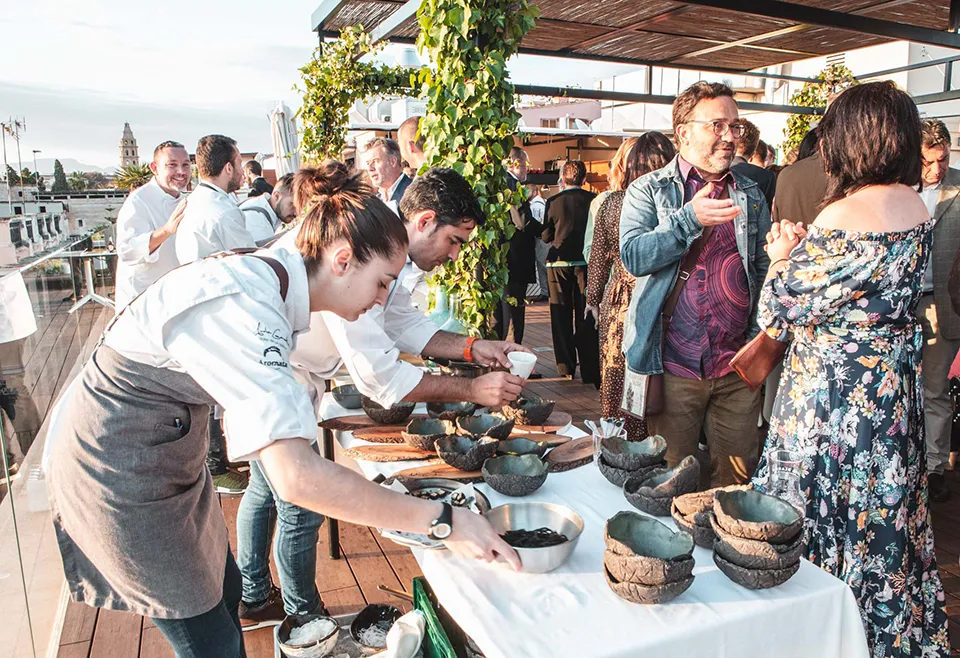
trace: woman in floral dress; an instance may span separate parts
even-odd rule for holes
[[[601,374],[601,411],[604,417],[624,416],[621,407],[624,382],[625,360],[622,347],[625,315],[629,306],[636,279],[623,268],[619,252],[619,226],[621,210],[626,188],[640,176],[666,166],[675,156],[674,146],[664,134],[651,130],[641,136],[624,140],[611,163],[610,180],[612,191],[601,204],[595,223],[593,247],[589,259],[587,277],[587,312],[594,315],[600,338]],[[639,418],[627,416],[625,426],[629,440],[641,440],[647,437],[646,422]]]
[[[922,334],[915,314],[930,253],[932,229],[925,206],[915,191],[921,170],[919,117],[911,99],[891,82],[857,85],[835,99],[819,127],[822,155],[830,180],[824,209],[808,231],[785,220],[767,236],[771,267],[760,299],[759,320],[769,336],[790,341],[765,451],[786,447],[800,452],[803,459],[802,487],[806,500],[805,530],[809,560],[848,583],[858,600],[868,641],[874,658],[950,655],[943,590],[934,554],[934,543],[927,501],[921,368]],[[765,459],[754,477],[759,489],[768,484]]]

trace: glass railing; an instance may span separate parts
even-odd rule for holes
[[[55,654],[59,639],[57,620],[62,614],[62,572],[40,465],[45,437],[42,429],[57,398],[77,373],[100,333],[115,312],[96,298],[112,299],[116,266],[114,225],[104,225],[77,235],[61,236],[58,243],[49,234],[44,242],[29,244],[29,252],[18,265],[0,271],[0,278],[19,275],[23,278],[37,330],[20,340],[0,345],[0,414],[5,462],[11,466],[9,479],[0,460],[0,620],[0,655],[37,658]],[[0,298],[0,315],[7,308]],[[55,220],[49,224],[56,231]]]

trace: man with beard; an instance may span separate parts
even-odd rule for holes
[[[120,210],[117,221],[117,244],[118,264],[116,278],[116,309],[118,313],[135,297],[153,282],[178,265],[174,238],[183,214],[173,214],[191,178],[189,155],[183,145],[174,141],[165,141],[156,147],[150,168],[155,175],[151,181],[130,193]]]
[[[235,140],[222,135],[208,135],[199,140],[196,152],[196,159],[200,183],[187,202],[176,242],[176,253],[180,264],[186,264],[211,254],[236,248],[248,248],[257,246],[253,237],[247,230],[245,219],[232,193],[240,189],[243,182],[243,171],[239,152]]]
[[[176,254],[180,264],[186,264],[209,255],[238,248],[256,248],[255,239],[247,229],[244,215],[233,195],[243,184],[243,170],[239,151],[235,140],[222,135],[208,135],[199,140],[196,151],[196,160],[200,182],[196,190],[192,192],[185,206],[176,242]],[[245,475],[228,468],[224,439],[217,412],[212,411],[210,418],[210,439],[207,461],[217,492],[225,494],[240,494],[246,488],[247,479]]]
[[[755,307],[769,262],[764,247],[771,220],[764,197],[755,182],[729,169],[743,132],[732,90],[724,84],[697,82],[678,96],[673,106],[673,126],[680,154],[667,167],[635,181],[627,191],[621,216],[620,247],[624,267],[638,279],[628,315],[624,343],[627,365],[625,396],[628,411],[642,414],[662,372],[662,407],[670,413],[646,413],[650,433],[664,435],[668,446],[666,458],[671,467],[696,451],[703,430],[711,451],[711,487],[749,481],[758,456],[759,393],[752,393],[730,366],[731,357],[758,332]]]

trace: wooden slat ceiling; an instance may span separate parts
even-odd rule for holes
[[[523,44],[524,49],[553,52],[570,56],[580,55],[747,71],[755,68],[887,42],[889,38],[831,28],[808,26],[791,22],[665,0],[535,0],[542,16]],[[947,30],[949,22],[949,0],[788,0],[794,4],[850,13],[932,29]],[[403,0],[347,0],[322,26],[327,33],[360,23],[369,31],[404,5]],[[416,18],[404,22],[392,36],[412,39],[418,32]]]

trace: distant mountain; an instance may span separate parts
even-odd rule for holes
[[[66,174],[69,175],[71,172],[78,171],[86,173],[91,172],[97,172],[106,175],[113,175],[116,171],[118,167],[100,167],[83,163],[71,158],[59,158]],[[37,161],[37,167],[44,177],[52,177],[54,169],[54,158],[39,158]],[[24,166],[32,169],[33,163],[24,161]]]

